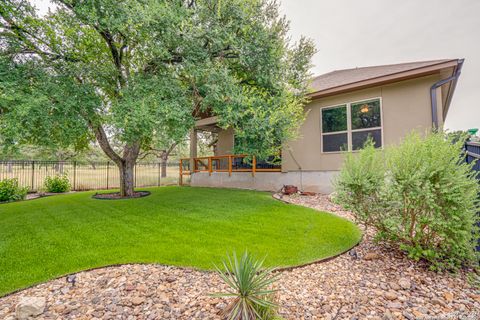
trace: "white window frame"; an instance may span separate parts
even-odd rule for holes
[[[355,101],[348,102],[331,105],[320,108],[320,135],[321,153],[326,154],[330,154],[350,152],[351,151],[356,152],[359,150],[352,150],[352,133],[366,131],[376,130],[381,129],[381,146],[379,149],[384,149],[383,119],[384,121],[383,110],[383,105],[381,97],[373,97],[371,98],[363,99]],[[352,129],[351,116],[351,105],[359,103],[367,103],[375,100],[379,100],[380,108],[380,126],[376,127],[357,129]],[[347,130],[333,132],[323,133],[323,109],[331,109],[346,106],[347,116]],[[323,151],[323,136],[331,135],[336,134],[340,134],[342,133],[347,133],[347,150],[343,151]]]

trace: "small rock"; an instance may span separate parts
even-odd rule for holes
[[[413,310],[412,312],[416,319],[417,318],[423,318],[425,315],[419,311],[417,310]]]
[[[168,276],[166,279],[167,282],[171,283],[176,281],[177,280],[176,277],[172,276]]]
[[[220,310],[223,310],[228,306],[224,303],[218,303],[216,306],[216,308]]]
[[[434,305],[438,305],[444,307],[447,305],[440,299],[436,298],[432,298],[431,301],[432,304]]]
[[[390,288],[393,290],[397,291],[401,289],[401,288],[397,283],[393,282],[392,282],[390,283],[389,284]]]
[[[133,305],[137,306],[144,303],[145,301],[145,299],[141,297],[133,297],[131,301]]]
[[[43,297],[30,297],[26,296],[21,298],[19,303],[16,306],[15,310],[17,319],[29,319],[30,317],[37,316],[43,313],[46,305],[46,299]]]
[[[368,252],[368,254],[367,252],[363,258],[365,260],[375,260],[380,258],[379,254],[378,254],[374,252]]]
[[[445,292],[444,295],[445,300],[448,302],[452,302],[454,298],[453,296],[454,295],[449,292]]]
[[[401,278],[398,282],[398,283],[401,288],[405,290],[409,290],[411,287],[411,283],[409,279],[405,278]]]
[[[389,291],[385,293],[385,297],[386,299],[391,301],[396,300],[398,296],[397,295],[394,291]]]
[[[403,305],[401,303],[397,302],[390,302],[387,304],[387,308],[390,309],[403,309]]]

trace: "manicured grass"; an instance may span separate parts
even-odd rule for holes
[[[266,266],[292,266],[331,256],[348,249],[360,240],[361,232],[354,224],[333,215],[298,206],[285,204],[275,200],[268,193],[239,190],[183,187],[163,187],[159,188],[146,188],[153,194],[145,198],[122,200],[99,200],[90,198],[93,192],[87,192],[43,198],[36,200],[4,204],[0,204],[0,296],[15,290],[62,275],[90,268],[121,263],[147,262],[212,269],[214,263],[219,263],[226,255],[234,250],[240,253],[247,249],[258,257],[266,256]]]

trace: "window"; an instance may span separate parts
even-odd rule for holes
[[[322,152],[333,152],[355,150],[361,149],[368,138],[374,139],[375,147],[380,148],[382,144],[381,102],[379,98],[370,100],[345,104],[321,109],[322,139]]]

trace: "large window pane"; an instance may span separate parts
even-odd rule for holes
[[[360,129],[377,127],[381,127],[381,124],[380,99],[368,101],[351,104],[351,113],[352,129]]]
[[[348,143],[347,133],[342,133],[338,134],[324,135],[322,140],[323,144],[323,152],[324,152],[347,151],[348,149],[347,143]]]
[[[352,148],[353,150],[357,150],[362,148],[369,137],[371,137],[373,140],[376,148],[380,148],[382,146],[381,133],[381,129],[377,129],[375,130],[371,130],[355,132],[352,132]]]
[[[343,131],[347,131],[347,110],[345,105],[333,108],[322,109],[322,132],[325,133]]]

